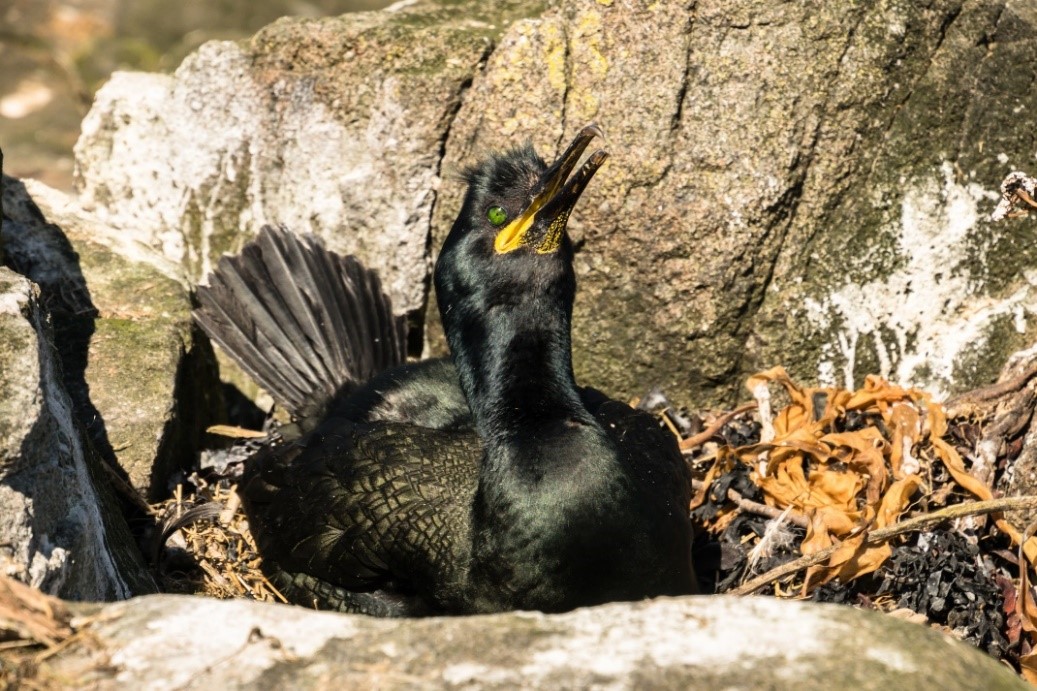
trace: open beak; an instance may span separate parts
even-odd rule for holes
[[[594,123],[583,127],[568,148],[541,176],[532,200],[522,213],[502,229],[495,238],[494,246],[497,253],[504,254],[525,246],[532,246],[538,254],[555,252],[561,244],[566,228],[569,215],[589,182],[608,156],[607,152],[600,149],[591,154],[585,163],[570,177],[585,150],[595,136],[604,137],[602,130]]]

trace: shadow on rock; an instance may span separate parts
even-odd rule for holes
[[[5,252],[5,263],[16,272],[27,277],[39,286],[41,303],[51,318],[55,346],[62,370],[62,381],[72,403],[75,417],[85,429],[96,450],[114,472],[125,482],[129,483],[129,476],[118,465],[114,450],[108,438],[103,417],[91,400],[86,375],[89,347],[99,312],[93,302],[76,253],[68,239],[59,227],[47,221],[20,181],[5,176],[3,180],[3,224],[0,232]]]

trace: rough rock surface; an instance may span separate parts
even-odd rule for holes
[[[535,612],[486,616],[392,621],[254,603],[159,595],[106,606],[89,630],[94,644],[69,646],[44,670],[100,688],[182,689],[187,688],[487,688],[878,689],[1004,689],[1027,688],[1011,671],[971,647],[915,624],[850,608],[756,598],[688,598],[612,604],[549,617]]]
[[[571,2],[511,28],[473,85],[451,128],[443,168],[507,142],[529,137],[550,153],[586,121],[603,124],[613,157],[596,178],[574,219],[574,236],[587,242],[577,261],[581,285],[574,318],[576,374],[633,395],[656,383],[674,396],[703,404],[738,391],[746,374],[780,362],[800,377],[846,386],[872,372],[939,391],[960,390],[991,380],[1007,354],[1033,340],[1037,257],[1023,230],[1007,231],[986,221],[1004,171],[1031,163],[1037,135],[1013,114],[1037,109],[1037,86],[1032,63],[1037,15],[1032,3],[946,0],[923,4],[854,2],[819,6],[719,0],[683,3]],[[434,219],[434,246],[443,236],[458,205],[459,186],[445,181]]]
[[[354,14],[318,20],[283,19],[263,29],[248,43],[213,42],[188,58],[172,76],[120,72],[98,93],[76,148],[78,185],[83,202],[105,219],[187,266],[192,279],[203,279],[222,252],[235,251],[265,223],[284,223],[298,232],[316,232],[335,250],[353,254],[379,270],[399,313],[424,309],[428,270],[428,229],[437,187],[443,143],[463,92],[499,29],[499,22],[534,12],[541,3],[530,2],[454,3],[451,11],[433,2],[401,3],[396,11]]]
[[[939,0],[926,4],[858,2],[813,6],[750,0],[673,3],[573,0],[511,25],[466,89],[497,29],[485,21],[533,14],[538,3],[438,4],[429,0],[389,12],[315,21],[281,21],[260,32],[250,44],[210,44],[187,60],[174,77],[120,74],[99,95],[76,151],[83,198],[115,225],[131,229],[200,276],[221,251],[240,247],[240,231],[275,219],[318,234],[384,272],[401,313],[426,306],[430,257],[457,211],[462,184],[452,175],[486,152],[530,138],[548,155],[590,119],[604,126],[613,158],[598,175],[572,222],[573,235],[584,244],[577,261],[582,287],[576,307],[575,357],[578,377],[621,394],[638,394],[656,384],[680,401],[704,405],[738,397],[746,373],[781,362],[797,377],[845,385],[871,371],[941,392],[963,390],[992,379],[1003,357],[1032,340],[1036,254],[1022,232],[993,227],[986,219],[1004,171],[1031,162],[1037,136],[1017,115],[1037,108],[1033,61],[1037,9],[1022,0]],[[434,328],[426,341],[441,352],[443,340]]]
[[[39,290],[26,278],[0,266],[0,567],[3,573],[64,598],[80,600],[112,600],[155,591],[115,501],[108,491],[108,481],[89,443],[85,443],[73,415],[71,402],[64,389],[46,312],[41,305]]]
[[[108,462],[121,469],[143,497],[154,499],[167,494],[167,481],[177,468],[191,467],[207,425],[218,419],[219,387],[209,343],[192,325],[190,300],[179,267],[129,240],[81,209],[68,196],[33,181],[22,182],[7,178],[5,182],[3,240],[10,265],[40,285],[44,304],[52,318],[65,384],[77,417],[88,430],[94,447]]]

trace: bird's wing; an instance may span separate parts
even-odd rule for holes
[[[358,424],[334,417],[296,444],[264,451],[248,463],[241,491],[254,536],[267,565],[293,574],[304,573],[351,591],[394,590],[422,595],[427,601],[440,602],[459,597],[467,569],[470,529],[469,512],[477,481],[481,444],[475,434],[438,431],[393,423]]]
[[[474,424],[469,406],[460,385],[456,369],[452,361],[448,358],[427,360],[402,365],[383,372],[348,395],[334,400],[331,413],[359,422],[402,422],[421,427],[458,430],[473,428]]]
[[[240,255],[222,257],[207,286],[197,287],[198,308],[193,316],[202,329],[283,406],[297,417],[317,415],[339,390],[355,385],[404,360],[406,344],[405,323],[396,316],[376,274],[360,265],[356,259],[329,252],[314,236],[297,236],[283,227],[265,226],[254,240],[245,246]]]

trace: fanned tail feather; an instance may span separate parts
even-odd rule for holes
[[[363,267],[355,258],[328,251],[314,236],[297,236],[284,227],[264,226],[254,241],[250,242],[239,255],[222,257],[207,286],[197,287],[199,307],[193,314],[196,322],[234,361],[296,418],[321,412],[339,390],[362,383],[384,369],[400,364],[405,360],[406,337],[404,320],[392,314],[391,304],[376,273]]]

